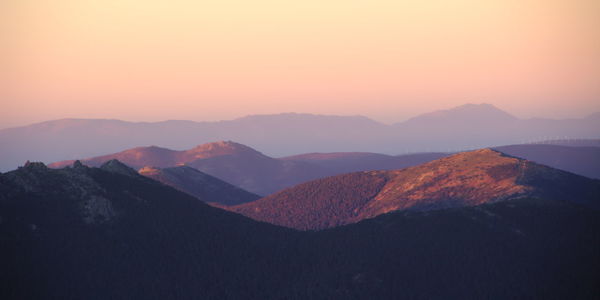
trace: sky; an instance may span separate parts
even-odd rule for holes
[[[0,4],[0,128],[62,118],[113,118],[134,121],[154,121],[170,119],[207,120],[230,119],[247,115],[292,112],[342,115],[363,115],[388,123],[404,120],[418,114],[468,103],[490,103],[519,117],[543,117],[558,118],[581,117],[600,110],[600,0],[425,0],[413,1],[383,0],[305,0],[301,1],[269,0],[195,0],[2,0]]]

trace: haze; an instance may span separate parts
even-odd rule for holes
[[[517,0],[389,1],[380,0],[360,1],[225,1],[57,0],[53,1],[9,0],[0,3],[0,128],[65,117],[94,118],[115,118],[136,121],[152,121],[170,119],[210,120],[228,119],[250,114],[275,113],[288,111],[346,115],[362,114],[381,121],[394,122],[421,113],[471,102],[491,103],[520,117],[580,117],[600,109],[600,4],[593,0],[558,1]]]

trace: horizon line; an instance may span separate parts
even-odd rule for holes
[[[287,111],[276,113],[266,113],[248,114],[237,117],[227,119],[209,120],[173,119],[167,119],[152,121],[138,121],[123,119],[108,117],[96,117],[92,118],[78,117],[67,117],[52,119],[29,123],[21,125],[4,127],[0,127],[0,130],[5,130],[38,125],[46,123],[71,120],[76,121],[115,121],[127,123],[135,123],[140,124],[144,123],[151,124],[171,122],[213,123],[236,121],[252,117],[262,117],[288,115],[297,115],[327,117],[356,118],[363,118],[376,123],[389,126],[401,123],[423,116],[433,113],[450,111],[469,106],[490,106],[499,112],[503,112],[519,120],[534,120],[538,119],[547,120],[570,120],[585,119],[600,113],[600,111],[589,113],[580,117],[560,118],[535,117],[525,118],[519,118],[493,104],[483,102],[478,104],[468,103],[443,109],[434,110],[416,115],[399,121],[389,122],[384,122],[368,116],[359,114],[351,114],[347,115],[320,113],[302,112]]]

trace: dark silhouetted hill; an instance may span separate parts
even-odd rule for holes
[[[317,232],[301,232],[254,221],[207,205],[191,196],[125,169],[114,161],[103,168],[89,168],[80,164],[64,169],[50,169],[40,163],[31,163],[17,170],[0,175],[0,274],[2,299],[368,299],[595,299],[600,292],[597,280],[600,275],[600,222],[598,211],[570,203],[543,199],[517,199],[472,207],[423,212],[407,211],[391,213],[351,225]]]

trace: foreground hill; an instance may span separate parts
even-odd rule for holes
[[[139,170],[138,173],[149,178],[153,179],[187,193],[205,202],[224,205],[235,205],[254,201],[260,198],[258,195],[251,193],[190,167],[184,166],[174,167],[161,169],[152,167],[145,167]]]
[[[48,162],[97,156],[143,145],[153,145],[173,149],[188,149],[199,143],[221,140],[234,140],[262,151],[267,155],[277,157],[314,152],[337,152],[342,151],[383,153],[392,155],[409,152],[452,152],[460,150],[521,143],[525,141],[539,140],[543,137],[558,136],[574,138],[600,137],[600,113],[585,118],[560,120],[540,119],[519,119],[489,104],[468,104],[457,107],[426,114],[392,125],[382,124],[361,116],[329,116],[292,113],[254,116],[218,122],[169,121],[159,122],[131,122],[101,119],[65,119],[44,122],[21,127],[0,130],[0,171],[12,170],[27,159]]]
[[[516,199],[491,204],[426,212],[394,212],[347,226],[316,232],[322,242],[335,249],[344,241],[344,250],[334,250],[335,260],[344,261],[354,259],[365,267],[355,269],[353,280],[355,291],[364,299],[384,298],[395,299],[595,299],[600,291],[597,281],[599,274],[600,258],[600,223],[598,211],[583,208],[569,203],[535,199]],[[359,285],[372,287],[362,290]]]
[[[50,169],[40,163],[31,163],[17,170],[0,175],[0,236],[2,241],[1,258],[3,267],[0,272],[3,283],[1,299],[96,299],[169,298],[181,295],[181,287],[191,288],[187,295],[206,297],[227,296],[227,290],[237,290],[238,295],[249,286],[256,290],[267,284],[265,275],[255,273],[271,259],[278,246],[269,236],[280,236],[287,230],[258,223],[245,218],[207,205],[193,197],[141,175],[116,161],[111,161],[99,168],[89,168],[79,164],[63,169]],[[254,260],[247,260],[240,249],[252,254]],[[234,275],[245,280],[231,280]]]
[[[567,200],[595,207],[599,206],[600,182],[573,174],[502,154],[489,148],[475,151],[461,153],[414,167],[392,171],[378,171],[351,173],[312,181],[287,189],[254,202],[232,207],[231,210],[261,221],[303,230],[328,228],[356,222],[396,210],[434,210],[455,207],[472,206],[525,197],[534,197],[559,200]]]
[[[592,299],[600,293],[597,279],[600,274],[600,220],[598,211],[568,203],[546,200],[521,199],[474,207],[428,212],[395,212],[348,226],[317,232],[300,232],[255,221],[211,207],[188,195],[140,175],[116,161],[112,161],[99,168],[89,168],[79,164],[63,169],[48,169],[43,164],[31,163],[20,169],[0,175],[0,279],[3,283],[0,295],[2,299],[292,299],[480,299],[484,298],[505,299]]]

